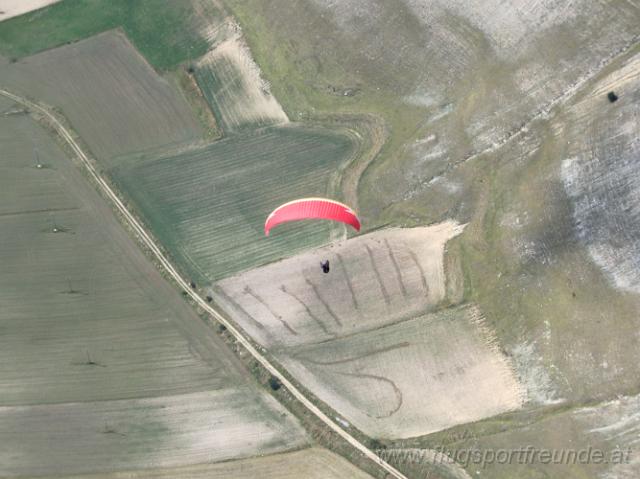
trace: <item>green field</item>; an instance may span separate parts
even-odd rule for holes
[[[181,63],[202,56],[208,49],[208,43],[198,29],[199,18],[190,1],[170,0],[64,0],[49,7],[0,23],[0,54],[15,59],[31,55],[37,52],[86,38],[110,29],[121,28],[145,57],[156,69],[163,70],[173,69]],[[209,7],[208,12],[215,15],[215,9]]]
[[[323,223],[285,225],[274,231],[269,238],[264,238],[263,223],[270,211],[280,204],[294,198],[327,194],[329,180],[343,160],[352,153],[352,145],[348,137],[324,130],[293,126],[275,128],[227,138],[200,149],[185,152],[176,156],[122,159],[109,173],[122,191],[131,198],[155,233],[186,270],[201,281],[212,281],[246,269],[266,263],[327,241],[332,227]]]

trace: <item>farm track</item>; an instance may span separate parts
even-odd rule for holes
[[[365,171],[378,156],[389,137],[389,127],[379,115],[369,113],[365,114],[342,113],[335,115],[323,115],[316,117],[311,116],[302,120],[307,124],[316,124],[325,128],[330,127],[338,128],[351,139],[356,146],[350,157],[344,160],[341,167],[331,180],[328,189],[328,193],[342,196],[345,203],[349,204],[354,210],[358,211],[358,189],[360,179]]]
[[[365,147],[360,155],[356,156],[355,161],[348,162],[346,170],[340,179],[340,184],[343,191],[346,202],[358,211],[358,190],[360,179],[366,170],[377,157],[385,144],[389,136],[388,126],[385,124],[384,120],[377,116],[369,114],[362,123],[363,127],[368,129],[370,144],[365,143]],[[353,133],[362,143],[362,137],[358,132]]]
[[[113,204],[138,237],[157,259],[162,267],[191,298],[195,303],[225,327],[235,338],[251,355],[257,361],[271,374],[278,379],[296,399],[327,426],[348,443],[395,478],[400,479],[408,479],[406,476],[382,459],[333,421],[298,389],[263,355],[255,348],[250,340],[233,324],[191,289],[189,282],[184,279],[166,257],[150,235],[141,224],[126,207],[122,201],[97,170],[69,132],[53,114],[43,107],[24,98],[0,88],[0,94],[41,114],[50,120],[60,136],[71,148],[85,167],[100,189]]]

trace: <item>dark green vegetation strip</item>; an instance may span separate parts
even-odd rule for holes
[[[206,41],[193,26],[195,15],[190,2],[170,0],[65,0],[46,8],[29,13],[0,23],[0,54],[15,59],[31,55],[37,52],[79,40],[113,28],[122,28],[129,38],[145,57],[158,70],[170,70],[182,62],[201,56],[207,51],[208,45]]]
[[[229,137],[200,149],[165,158],[138,158],[126,160],[110,172],[120,190],[131,196],[144,218],[164,245],[168,247],[187,271],[200,280],[215,280],[243,270],[270,262],[327,241],[330,230],[330,225],[317,222],[301,225],[283,225],[273,232],[267,242],[263,230],[264,219],[274,207],[293,198],[325,194],[329,177],[344,158],[349,156],[352,144],[349,138],[326,130],[291,127],[280,127],[244,135]]]

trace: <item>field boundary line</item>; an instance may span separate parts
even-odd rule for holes
[[[352,446],[391,475],[397,479],[410,479],[381,458],[332,420],[299,390],[263,355],[256,349],[248,338],[234,325],[196,293],[165,256],[159,247],[137,219],[129,211],[115,192],[103,178],[63,124],[51,113],[45,108],[27,99],[0,88],[0,94],[12,100],[44,115],[51,121],[56,130],[77,156],[102,191],[115,206],[138,237],[149,249],[160,263],[162,267],[192,299],[199,306],[224,326],[236,339],[264,368],[281,382],[295,398],[326,425]]]

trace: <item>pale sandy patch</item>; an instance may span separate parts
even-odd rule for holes
[[[496,344],[495,336],[476,307],[463,307],[433,314],[341,339],[288,350],[279,356],[289,372],[321,399],[334,408],[355,426],[373,437],[404,438],[419,436],[519,408],[523,405],[523,391],[516,378],[511,363]]]
[[[216,106],[227,128],[234,129],[249,124],[281,124],[290,122],[288,117],[277,100],[270,92],[270,85],[261,75],[261,71],[253,59],[249,49],[239,31],[228,39],[221,42],[199,61],[199,68],[211,68],[222,83],[215,95]]]
[[[291,346],[329,339],[379,327],[416,315],[433,308],[445,299],[445,290],[443,258],[445,243],[462,231],[464,227],[450,220],[433,226],[404,229],[396,228],[379,231],[334,244],[220,281],[216,287],[216,300],[233,312],[238,322],[257,340],[266,347]],[[323,274],[319,262],[329,258],[331,266],[331,274]]]
[[[61,0],[0,0],[0,22],[4,20],[36,10],[57,2]]]
[[[461,232],[464,226],[450,221],[426,227],[382,230],[331,245],[220,281],[215,288],[216,298],[255,339],[270,350],[294,377],[347,421],[372,437],[403,438],[419,436],[521,407],[525,398],[510,361],[500,349],[493,332],[476,307],[468,306],[436,312],[446,301],[445,273],[443,258],[447,241]],[[330,274],[321,273],[321,259],[330,259]]]

